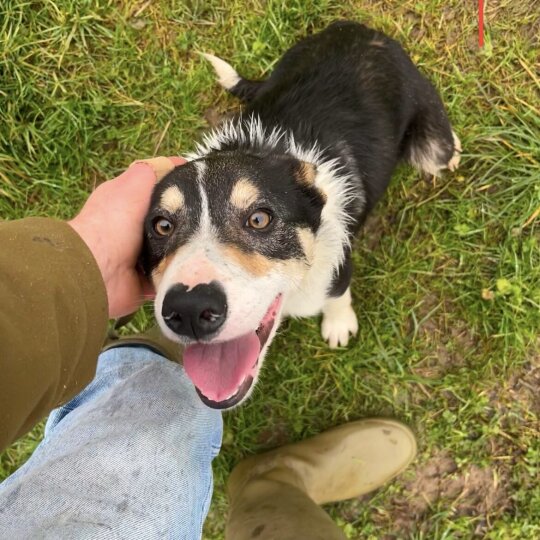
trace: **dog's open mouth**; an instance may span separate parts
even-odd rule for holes
[[[194,384],[201,399],[207,406],[218,409],[230,408],[240,402],[247,394],[253,382],[257,371],[260,354],[274,327],[281,303],[282,298],[279,294],[269,307],[258,328],[254,331],[232,340],[228,341],[212,343],[197,343],[186,347],[183,358],[184,369]]]

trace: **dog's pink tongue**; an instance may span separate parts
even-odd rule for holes
[[[194,384],[208,399],[219,402],[224,400],[234,395],[244,380],[251,372],[257,361],[260,351],[260,340],[254,332],[228,342],[204,344],[199,343],[186,347],[183,357],[184,369]]]

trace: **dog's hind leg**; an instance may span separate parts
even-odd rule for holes
[[[233,95],[246,102],[252,101],[256,96],[262,85],[266,81],[259,81],[249,80],[241,77],[231,65],[225,61],[211,54],[206,53],[202,53],[205,58],[211,63],[218,76],[218,81],[222,87]]]
[[[440,98],[435,90],[427,80],[420,80],[418,100],[420,104],[416,113],[406,132],[404,140],[404,158],[421,171],[431,175],[438,176],[442,170],[447,169],[451,171],[456,170],[459,164],[461,151],[461,143],[451,126]]]

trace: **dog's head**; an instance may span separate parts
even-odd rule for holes
[[[287,155],[256,155],[238,150],[217,152],[177,167],[156,186],[146,220],[142,265],[156,288],[155,310],[158,323],[167,337],[184,344],[184,368],[204,402],[211,407],[225,409],[239,404],[249,395],[257,378],[264,356],[280,322],[284,300],[302,281],[312,263],[316,235],[320,226],[325,197],[315,184],[316,166]]]

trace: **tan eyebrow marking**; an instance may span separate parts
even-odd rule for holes
[[[226,257],[233,260],[255,277],[260,277],[268,273],[273,266],[274,266],[271,260],[258,253],[246,253],[234,245],[227,245],[222,248]]]
[[[236,207],[243,210],[246,209],[258,199],[260,195],[256,186],[247,178],[240,178],[233,187],[230,198],[230,202]]]
[[[169,186],[162,194],[160,200],[160,206],[164,209],[171,213],[174,213],[184,206],[184,195],[177,186]]]

